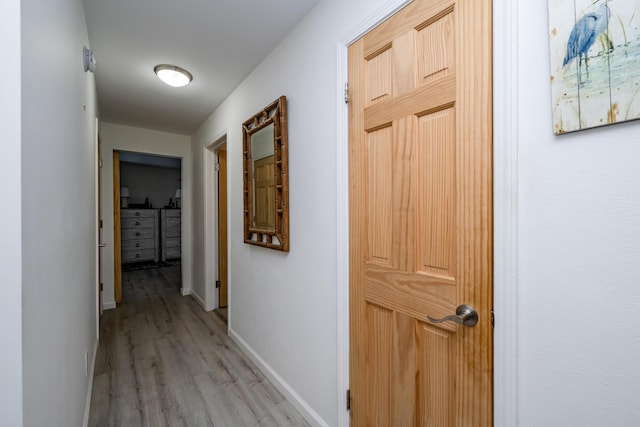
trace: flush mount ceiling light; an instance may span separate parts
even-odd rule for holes
[[[188,84],[192,81],[192,76],[189,72],[182,68],[174,65],[163,64],[157,65],[154,69],[154,71],[161,80],[165,83],[171,86],[176,87],[182,87]]]

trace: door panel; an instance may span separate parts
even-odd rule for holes
[[[418,199],[416,209],[416,217],[420,219],[417,223],[418,244],[417,249],[418,271],[428,274],[437,275],[455,280],[455,237],[454,233],[455,205],[451,195],[455,194],[455,113],[452,107],[419,117],[417,140],[425,142],[416,146],[417,189]]]
[[[391,200],[393,193],[391,176],[392,172],[392,152],[393,148],[391,134],[391,126],[369,133],[367,137],[368,166],[370,170],[376,170],[376,174],[368,176],[368,198],[367,209],[369,218],[367,256],[368,262],[382,266],[393,266],[392,257],[393,233],[375,233],[378,229],[391,230],[393,214]]]
[[[416,0],[349,47],[350,129],[350,254],[351,414],[353,426],[490,426],[492,422],[492,283],[491,4],[489,0],[430,1]],[[453,313],[462,302],[474,306],[481,317],[476,327],[464,327],[451,322],[431,324],[426,316],[439,318]]]

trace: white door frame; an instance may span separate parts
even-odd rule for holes
[[[493,0],[493,30],[494,58],[493,83],[494,127],[494,174],[494,309],[496,321],[494,337],[494,426],[505,427],[517,425],[517,200],[517,71],[513,65],[517,56],[517,3],[510,0]],[[337,332],[338,390],[337,394],[338,426],[349,427],[349,416],[345,406],[345,392],[349,387],[349,240],[348,129],[348,107],[345,101],[345,84],[348,80],[347,47],[413,0],[391,0],[369,16],[338,40],[337,49],[336,127],[337,201]]]
[[[219,297],[216,286],[216,281],[219,275],[218,256],[218,240],[219,236],[217,224],[218,224],[218,207],[217,190],[219,182],[218,175],[216,168],[217,160],[217,151],[221,148],[226,146],[227,141],[228,129],[203,148],[204,190],[204,231],[205,235],[204,244],[204,294],[205,303],[204,310],[210,311],[219,307]]]
[[[100,246],[103,243],[100,241],[101,229],[100,221],[102,216],[100,209],[100,202],[99,198],[101,194],[100,184],[101,164],[102,164],[99,140],[99,119],[97,116],[94,121],[94,141],[95,153],[94,160],[95,174],[94,178],[95,190],[95,204],[96,218],[95,222],[96,228],[95,236],[96,244],[96,269],[95,273],[96,281],[95,285],[96,293],[96,297],[95,301],[97,309],[96,312],[96,339],[99,339],[100,317],[103,312],[103,308],[100,302],[101,298],[100,279],[100,265],[102,256]]]
[[[494,340],[494,425],[500,427],[516,426],[518,422],[518,387],[517,380],[518,350],[517,341],[518,301],[517,297],[518,269],[517,232],[518,124],[518,84],[516,62],[518,55],[518,16],[517,1],[509,0],[493,0],[493,96],[494,180],[493,184],[494,202],[494,304],[495,319]]]

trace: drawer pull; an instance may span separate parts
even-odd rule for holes
[[[140,254],[136,254],[135,257],[136,258],[140,258]]]
[[[140,212],[136,211],[135,214],[135,216],[140,216]]]
[[[135,235],[137,236],[135,237],[138,237],[140,236],[140,233],[138,232],[137,231]]]
[[[136,243],[135,247],[139,248],[140,246],[140,244],[138,243]]]
[[[136,226],[140,225],[140,224],[137,220],[135,223]]]

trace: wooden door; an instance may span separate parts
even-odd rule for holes
[[[275,230],[275,186],[274,173],[275,169],[274,156],[272,155],[254,162],[255,190],[255,227],[268,230]]]
[[[228,303],[228,272],[227,259],[228,257],[227,238],[227,172],[226,151],[223,149],[218,149],[218,156],[219,167],[218,192],[219,244],[219,279],[220,283],[219,300],[219,307],[227,307]]]
[[[350,360],[351,418],[352,426],[492,426],[492,95],[491,74],[492,25],[490,0],[416,0],[349,47],[350,137],[349,147],[350,201]],[[440,318],[455,313],[457,306],[466,303],[476,308],[480,322],[472,328],[449,322],[433,324],[426,317]]]
[[[101,200],[102,194],[102,185],[101,170],[102,166],[101,155],[101,140],[98,133],[97,140],[97,181],[98,179],[97,188],[97,196],[98,202],[97,211],[97,218],[98,222],[97,226],[98,232],[98,281],[97,285],[98,301],[98,310],[100,315],[103,315],[102,294],[102,290],[103,286],[102,281],[102,248],[106,246],[106,245],[102,243],[102,226],[103,222],[102,217],[102,204]],[[98,126],[97,118],[96,120],[96,126]]]
[[[120,209],[120,169],[119,152],[114,150],[113,155],[113,206],[114,218],[113,222],[114,226],[114,299],[116,303],[122,303],[122,279],[121,256],[121,232]]]

